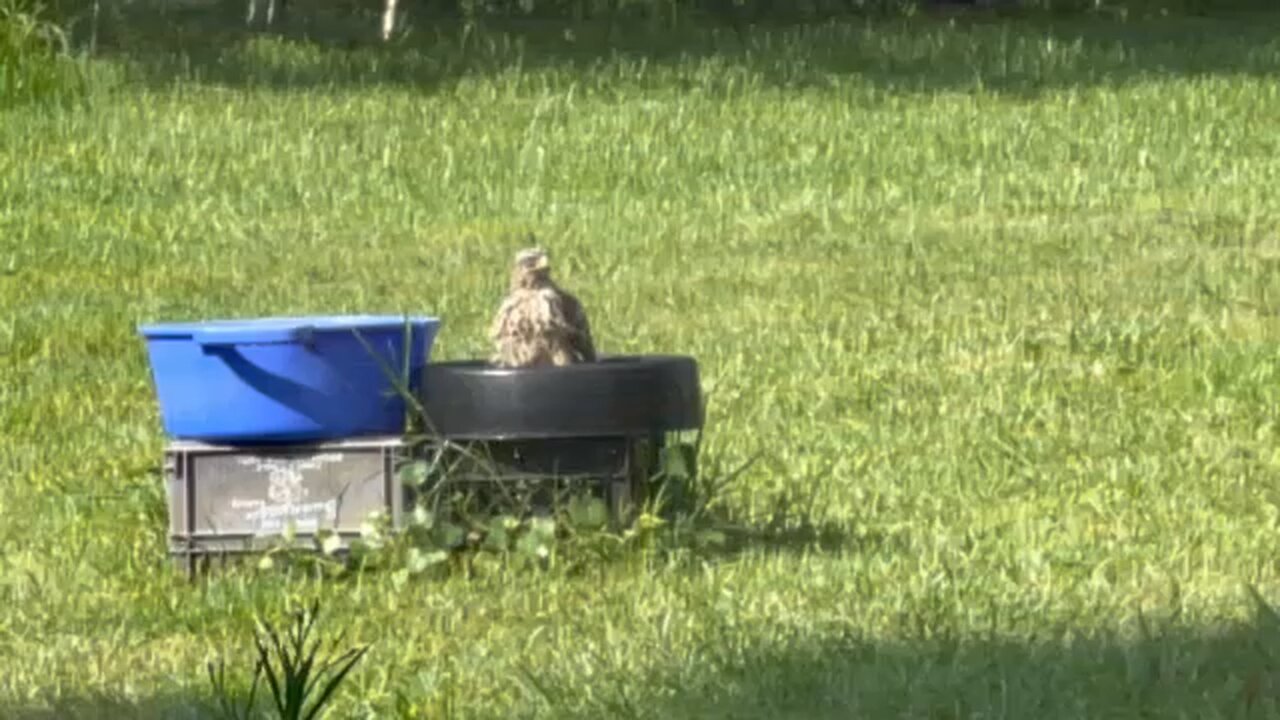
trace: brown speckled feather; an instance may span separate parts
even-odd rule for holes
[[[596,352],[588,319],[580,301],[571,294],[556,286],[550,279],[545,253],[537,250],[528,250],[518,254],[513,272],[510,291],[495,316],[490,334],[496,348],[490,362],[501,367],[530,367],[542,365],[565,365],[596,360]]]
[[[572,350],[577,362],[592,362],[597,359],[589,321],[581,302],[572,294],[559,288],[555,288],[559,295],[559,299],[562,309],[557,315],[563,318],[565,327],[567,332],[566,343]]]

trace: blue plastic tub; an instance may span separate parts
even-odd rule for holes
[[[239,444],[308,441],[360,436],[401,434],[405,430],[406,404],[395,385],[406,379],[411,391],[416,391],[440,323],[435,317],[368,316],[269,318],[139,326],[138,330],[146,340],[163,426],[172,438]]]

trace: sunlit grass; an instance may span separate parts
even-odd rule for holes
[[[1280,462],[1280,153],[1280,44],[1244,22],[1175,20],[1150,25],[891,22],[764,32],[718,53],[632,50],[600,54],[485,35],[465,54],[451,43],[347,52],[261,39],[220,50],[235,72],[187,58],[190,73],[162,83],[155,57],[140,58],[133,83],[86,111],[19,110],[0,115],[0,644],[0,706],[72,716],[188,717],[207,694],[203,663],[216,652],[248,658],[252,612],[277,612],[286,596],[319,596],[353,641],[375,644],[336,699],[348,717],[414,717],[415,708],[462,717],[929,717],[1232,716],[1275,712],[1276,629],[1252,619],[1246,584],[1276,597]],[[436,358],[486,353],[484,329],[504,287],[506,261],[530,229],[549,245],[559,275],[587,304],[604,351],[694,354],[710,395],[708,452],[731,467],[764,452],[722,500],[747,522],[802,517],[835,533],[835,547],[755,547],[740,555],[604,568],[586,577],[526,572],[397,589],[381,575],[332,586],[301,579],[226,577],[189,587],[166,566],[159,456],[162,442],[137,322],[286,313],[428,312],[445,318]]]

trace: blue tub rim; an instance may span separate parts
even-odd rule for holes
[[[137,331],[148,340],[188,340],[203,345],[222,345],[299,342],[319,333],[341,333],[374,331],[409,328],[431,330],[440,326],[440,317],[425,315],[394,315],[352,314],[348,315],[276,316],[242,318],[227,318],[199,321],[148,323],[137,325]]]

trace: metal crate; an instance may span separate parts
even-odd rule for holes
[[[381,437],[280,446],[225,446],[186,441],[172,441],[165,449],[170,525],[170,556],[190,574],[204,560],[261,551],[292,526],[299,542],[310,544],[321,530],[333,530],[340,538],[345,551],[372,513],[380,511],[389,516],[393,527],[400,527],[408,497],[398,478],[399,465],[408,459],[408,449],[399,437]]]
[[[575,496],[591,496],[604,500],[616,525],[626,524],[646,499],[648,479],[655,468],[664,440],[660,437],[584,437],[473,441],[458,443],[455,447],[435,446],[427,448],[424,455],[434,456],[433,466],[448,470],[428,479],[419,492],[465,498],[470,511],[483,515],[498,513],[552,513]]]

